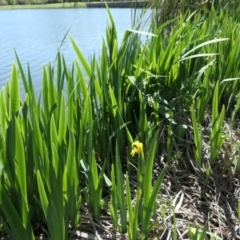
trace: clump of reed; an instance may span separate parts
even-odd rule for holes
[[[169,20],[173,19],[177,17],[181,14],[185,14],[187,12],[192,12],[197,11],[204,15],[207,15],[212,9],[213,6],[216,11],[227,9],[233,9],[238,7],[238,5],[237,1],[233,0],[222,0],[218,1],[212,0],[170,0],[167,1],[163,0],[151,0],[149,4],[151,5],[154,10],[154,18],[156,22],[160,25]]]

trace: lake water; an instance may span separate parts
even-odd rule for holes
[[[41,81],[42,77],[42,66],[54,61],[61,43],[66,33],[70,29],[68,35],[60,49],[69,65],[74,61],[75,55],[68,36],[72,36],[87,59],[90,59],[94,52],[98,56],[100,52],[102,44],[102,38],[105,37],[105,32],[109,19],[106,9],[56,9],[40,10],[33,9],[31,10],[4,10],[0,11],[0,88],[2,88],[10,77],[12,63],[17,61],[13,52],[15,48],[25,70],[29,62],[36,92],[39,93],[42,85]],[[117,27],[119,40],[121,40],[125,31],[132,28],[132,22],[131,20],[132,14],[132,9],[110,9]],[[140,14],[141,10],[136,10]]]

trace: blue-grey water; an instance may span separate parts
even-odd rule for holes
[[[105,35],[106,26],[110,23],[106,9],[51,9],[46,10],[40,9],[32,9],[30,10],[4,10],[0,11],[0,88],[2,88],[10,77],[12,63],[17,61],[14,54],[14,48],[18,55],[25,70],[26,70],[29,63],[36,92],[40,92],[42,75],[42,66],[54,61],[61,43],[66,33],[70,29],[68,35],[60,49],[69,65],[73,62],[76,57],[75,53],[69,39],[72,36],[88,61],[94,53],[99,56],[102,44],[102,40]],[[125,31],[132,28],[132,9],[111,9],[112,14],[118,31],[119,40],[121,40]],[[139,14],[141,10],[138,10]]]

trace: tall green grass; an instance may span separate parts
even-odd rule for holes
[[[56,66],[44,66],[42,70],[42,91],[38,100],[35,93],[30,68],[26,74],[16,53],[17,64],[13,64],[11,78],[0,92],[0,164],[1,168],[0,201],[1,220],[5,231],[12,239],[19,239],[19,235],[26,239],[36,239],[34,224],[38,223],[46,225],[46,235],[51,239],[72,239],[74,231],[81,228],[82,207],[86,205],[94,219],[100,219],[105,209],[104,193],[109,192],[107,204],[114,228],[119,232],[128,233],[129,239],[136,239],[140,236],[147,239],[152,229],[152,220],[156,213],[156,202],[167,167],[164,168],[158,178],[154,180],[153,169],[157,155],[160,151],[165,154],[167,164],[172,164],[174,159],[173,151],[176,144],[186,137],[186,132],[192,127],[187,124],[188,118],[192,120],[195,150],[193,156],[197,172],[201,174],[203,167],[202,132],[201,128],[207,114],[212,115],[210,139],[209,168],[217,161],[221,161],[219,154],[224,143],[223,125],[225,117],[236,119],[239,109],[239,79],[240,73],[239,24],[228,9],[216,11],[213,7],[207,17],[197,12],[183,15],[158,27],[153,21],[144,41],[139,27],[126,32],[121,43],[118,42],[117,30],[110,12],[107,8],[110,20],[102,46],[101,56],[98,60],[93,56],[89,64],[72,37],[70,40],[77,56],[70,70],[67,66],[64,57],[59,52]],[[143,144],[143,152],[134,157],[130,156],[132,144],[136,139]],[[201,231],[201,237],[207,232],[207,227],[196,234],[196,229],[190,230],[193,239],[197,239]],[[19,79],[23,82],[26,98],[20,99]],[[131,185],[132,172],[135,176],[135,185]],[[159,148],[160,139],[164,145]],[[171,30],[167,27],[171,24]]]

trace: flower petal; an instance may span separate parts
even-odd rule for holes
[[[131,154],[132,158],[136,153],[136,150],[134,149],[131,150]]]
[[[132,150],[131,155],[133,156],[137,153],[138,154],[142,152],[143,150],[143,144],[141,142],[137,141],[136,141],[132,143]]]

